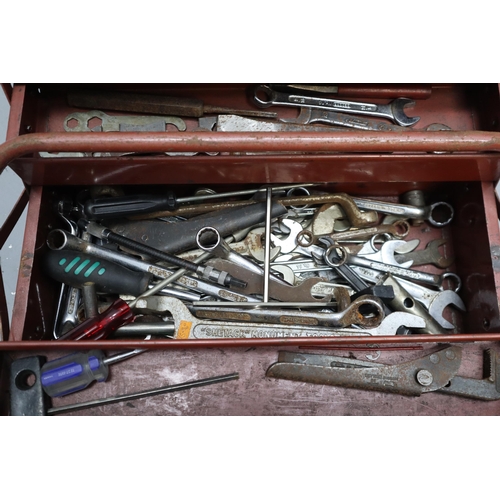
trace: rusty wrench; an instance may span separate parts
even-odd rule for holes
[[[268,324],[248,322],[219,321],[195,318],[180,300],[174,298],[162,296],[151,296],[138,299],[134,309],[140,313],[151,313],[156,314],[171,313],[175,324],[175,339],[231,338],[279,338],[304,337],[356,336],[371,335],[371,330],[357,329],[335,329],[298,325]],[[380,300],[372,297],[373,305],[377,305],[379,312],[382,318],[384,314]]]
[[[419,266],[428,264],[432,264],[439,268],[444,269],[448,268],[453,262],[453,257],[444,257],[439,251],[439,247],[446,243],[446,239],[437,239],[429,242],[424,250],[420,250],[402,254],[394,255],[395,260],[400,264],[410,260],[413,262],[412,266]]]

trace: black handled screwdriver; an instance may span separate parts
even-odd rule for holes
[[[169,191],[164,195],[129,195],[125,196],[91,199],[87,200],[83,205],[83,214],[89,220],[102,220],[106,219],[139,215],[143,215],[159,211],[173,211],[181,204],[238,196],[253,195],[260,192],[265,193],[267,188],[253,189],[229,192],[177,198],[173,192]],[[286,185],[271,187],[272,191],[279,191],[302,187],[310,187],[318,184],[304,184]]]
[[[95,257],[76,250],[49,250],[43,258],[43,270],[51,278],[74,288],[80,288],[89,283],[94,284],[98,293],[113,295],[130,295],[138,297],[152,287],[153,275],[143,271],[135,271],[121,265],[102,258]],[[200,294],[166,287],[157,293],[176,297],[185,300],[199,300]]]

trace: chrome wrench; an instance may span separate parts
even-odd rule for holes
[[[396,216],[403,218],[428,220],[430,224],[437,227],[441,227],[450,223],[453,218],[454,212],[453,207],[449,204],[445,202],[438,202],[429,206],[421,207],[416,207],[411,205],[407,205],[353,197],[353,199],[358,208],[366,210],[370,210]]]
[[[409,105],[414,105],[415,101],[405,98],[398,98],[385,105],[322,98],[278,92],[265,85],[259,85],[254,89],[253,101],[255,105],[261,108],[266,108],[274,105],[281,106],[308,107],[339,111],[346,113],[363,115],[386,118],[403,127],[411,126],[418,122],[421,117],[408,117],[405,113],[404,108]],[[267,100],[261,99],[259,95],[264,94]]]
[[[176,299],[167,297],[152,296],[139,299],[135,307],[136,311],[142,313],[170,313],[174,321],[176,334],[174,338],[178,339],[241,338],[281,338],[349,336],[395,335],[399,327],[403,325],[413,328],[419,328],[425,326],[425,322],[417,316],[405,313],[393,313],[386,317],[378,327],[367,329],[345,328],[338,329],[304,326],[279,325],[256,323],[244,323],[209,320],[201,320],[193,316],[182,302]]]
[[[446,307],[453,306],[462,311],[466,311],[465,304],[457,293],[452,290],[435,291],[422,286],[399,277],[393,277],[412,297],[426,307],[430,315],[442,328],[449,329],[453,329],[456,327],[443,316]],[[353,269],[368,282],[375,283],[379,283],[383,277],[384,273],[370,269],[354,266]]]
[[[397,266],[369,260],[369,259],[348,254],[346,250],[339,246],[333,246],[325,252],[325,260],[330,264],[330,254],[338,248],[345,253],[345,260],[348,264],[368,268],[406,278],[438,287],[440,290],[444,290],[443,283],[446,279],[453,278],[457,283],[455,290],[457,293],[461,287],[461,281],[458,275],[451,273],[444,273],[440,275],[436,275]],[[332,261],[331,266],[339,265]]]
[[[56,340],[65,333],[73,328],[79,323],[78,312],[81,296],[81,290],[63,283],[62,282],[59,296],[53,328],[53,336]],[[64,220],[68,227],[70,232],[74,236],[79,236],[79,229],[77,223],[67,218],[61,213],[61,204],[58,208],[58,215]]]

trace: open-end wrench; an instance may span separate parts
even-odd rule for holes
[[[437,291],[399,277],[394,277],[407,292],[426,307],[433,318],[438,322],[440,326],[446,329],[453,329],[455,326],[444,317],[444,311],[448,306],[452,306],[462,311],[466,311],[465,304],[457,293],[452,290],[443,290]],[[393,264],[398,256],[393,252],[398,252],[398,248],[403,248],[405,242],[399,242],[401,246],[397,243],[385,242],[377,253],[369,253],[369,247],[366,243],[357,255],[362,255],[367,258],[388,264]],[[377,283],[384,273],[358,267],[353,268],[368,281]],[[397,265],[405,267],[413,261],[408,261]],[[407,257],[418,252],[411,252],[404,255]]]
[[[424,250],[419,250],[399,255],[397,253],[397,248],[394,258],[400,264],[410,260],[413,262],[412,266],[419,266],[428,264],[432,264],[439,268],[444,269],[450,266],[454,261],[453,257],[444,257],[439,251],[439,247],[447,243],[445,239],[437,239],[429,242]]]
[[[325,254],[325,260],[329,258],[329,253],[338,249],[345,254],[345,262],[361,267],[367,267],[375,270],[393,274],[393,275],[428,284],[429,285],[438,287],[440,290],[444,290],[443,285],[444,281],[451,278],[456,281],[456,286],[455,291],[458,292],[461,287],[461,281],[458,275],[454,273],[445,273],[438,275],[427,273],[406,268],[395,265],[385,264],[381,262],[372,261],[364,257],[355,256],[350,254],[342,247],[338,246],[336,247],[332,246]]]
[[[279,338],[302,337],[319,337],[365,335],[370,335],[370,330],[358,329],[338,329],[297,325],[282,325],[245,322],[220,321],[203,319],[199,319],[192,315],[188,309],[180,300],[168,297],[151,296],[138,299],[134,309],[139,313],[151,313],[158,314],[169,313],[173,318],[175,326],[175,339],[239,338]]]
[[[320,123],[331,125],[330,130],[335,131],[340,130],[340,127],[346,127],[342,130],[354,129],[376,131],[390,131],[407,132],[408,128],[381,121],[358,117],[351,116],[331,110],[321,109],[306,107],[302,107],[297,118],[283,118],[279,120],[288,126],[312,126],[309,124]],[[451,130],[451,128],[443,124],[431,124],[423,129],[427,131],[440,130]]]
[[[452,290],[435,291],[420,285],[399,277],[393,277],[412,297],[426,307],[430,315],[442,328],[449,329],[453,329],[456,327],[444,317],[444,311],[448,306],[452,306],[462,311],[466,311],[465,304],[457,293]],[[353,266],[353,270],[359,274],[365,281],[372,283],[380,283],[380,280],[384,278],[384,273],[361,267]]]
[[[290,229],[290,233],[283,239],[279,238],[273,234],[271,234],[271,240],[274,245],[281,247],[281,254],[287,254],[292,253],[297,246],[297,238],[299,234],[303,229],[301,224],[293,220],[289,219],[284,219],[280,222]]]
[[[274,105],[281,106],[309,107],[339,111],[346,113],[380,117],[388,119],[403,127],[407,127],[413,125],[419,121],[420,117],[408,117],[405,113],[404,108],[409,105],[414,105],[415,101],[405,98],[398,98],[386,105],[330,99],[278,92],[265,85],[259,85],[254,89],[253,101],[255,105],[261,108],[267,108]],[[263,93],[268,100],[260,99]]]

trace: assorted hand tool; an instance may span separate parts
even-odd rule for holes
[[[79,411],[89,408],[113,404],[185,390],[239,379],[238,373],[234,373],[186,382],[178,384],[155,388],[133,393],[123,394],[101,399],[71,404],[56,406],[52,406],[47,389],[48,385],[42,385],[42,373],[47,375],[46,364],[46,358],[42,356],[33,356],[12,361],[10,369],[10,415],[15,416],[53,416],[65,413]],[[77,363],[85,364],[85,356],[78,358]],[[88,364],[92,363],[92,355],[87,356]],[[63,359],[58,361],[67,364],[68,360]],[[35,383],[30,383],[30,377],[35,379]],[[85,384],[89,377],[82,380]]]
[[[420,396],[427,393],[434,392],[485,401],[500,401],[500,367],[498,353],[490,349],[484,350],[485,364],[485,378],[479,379],[457,376],[462,360],[462,348],[458,346],[449,346],[414,360],[392,365],[344,357],[298,352],[280,352],[277,362],[268,367],[266,376],[273,378],[344,387],[361,390],[387,392],[408,396]]]
[[[417,189],[402,194],[399,200],[370,199],[336,191],[336,186],[308,183],[216,192],[209,189],[191,196],[178,196],[171,190],[148,192],[147,188],[125,194],[94,196],[87,189],[71,200],[61,200],[56,209],[61,225],[48,232],[42,268],[48,277],[61,283],[53,329],[55,340],[91,340],[160,335],[174,340],[368,337],[422,334],[432,335],[460,331],[460,314],[467,309],[460,295],[461,279],[455,267],[451,246],[444,235],[455,214],[448,201],[428,201],[426,193]],[[170,124],[180,133],[191,128],[196,117],[198,129],[219,132],[340,132],[352,129],[407,133],[421,118],[406,115],[406,108],[432,95],[429,85],[362,86],[286,84],[255,85],[246,104],[260,108],[276,107],[278,112],[211,106],[195,98],[94,91],[70,92],[66,100],[71,107],[89,109],[68,114],[63,125],[67,132],[166,132]],[[268,377],[417,396],[431,392],[488,400],[500,399],[498,354],[486,351],[489,373],[482,381],[456,376],[461,364],[462,349],[451,345],[412,361],[390,365],[342,357],[298,352],[280,352],[278,362],[268,368]],[[145,351],[138,349],[106,358],[102,351],[79,352],[47,363],[42,357],[23,358],[12,363],[11,385],[13,414],[53,414],[235,379],[237,373],[68,407],[49,408],[46,396],[59,397],[85,388],[93,381],[106,381],[109,365]],[[19,393],[20,374],[35,372],[38,378],[32,392],[35,403],[22,400]],[[279,113],[282,107],[299,109],[298,117]],[[384,103],[359,102],[340,98],[391,100]],[[445,124],[431,124],[422,130],[449,130]],[[101,109],[136,115],[109,115]],[[65,156],[85,156],[89,153],[70,153]]]
[[[76,197],[72,208],[65,202],[64,217],[57,207],[67,229],[53,229],[48,233],[44,264],[46,275],[81,293],[82,299],[72,327],[54,336],[58,339],[96,339],[119,335],[119,329],[144,316],[157,318],[156,323],[174,323],[174,338],[260,338],[356,335],[384,334],[384,325],[390,325],[388,334],[441,333],[458,328],[448,315],[448,304],[462,311],[466,308],[458,295],[461,280],[449,267],[454,263],[451,255],[439,254],[447,251],[446,239],[430,240],[425,250],[416,250],[420,240],[410,238],[411,219],[418,217],[430,227],[442,227],[451,221],[454,209],[446,202],[423,205],[416,207],[353,197],[346,193],[325,192],[323,185],[299,184],[216,193],[212,192],[178,198],[173,193],[161,198],[146,194],[84,199],[81,193]],[[418,266],[433,260],[441,265],[437,272],[413,268],[413,255]],[[184,216],[177,215],[179,208],[154,219],[159,207],[174,206],[185,208]],[[448,209],[445,221],[432,219],[433,206]],[[56,325],[69,314],[60,303],[57,314]],[[417,316],[419,321],[409,321],[395,312]],[[385,223],[386,214],[399,216],[397,221]],[[211,212],[207,200],[220,199]],[[394,320],[403,318],[401,324],[394,329]],[[454,290],[447,289],[451,279],[456,285]]]

